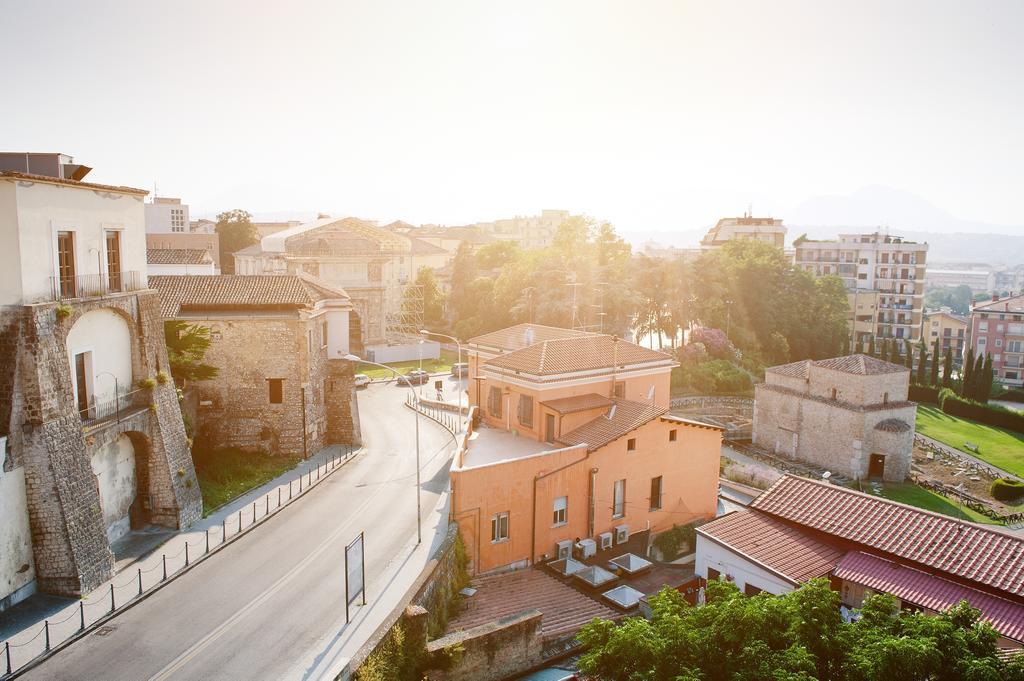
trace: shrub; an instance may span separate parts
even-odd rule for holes
[[[169,379],[169,377],[167,373],[163,371],[159,371],[156,375],[156,381],[160,384],[166,384]]]
[[[1015,501],[1024,495],[1024,482],[1013,479],[1001,478],[997,478],[991,483],[990,492],[995,499],[1005,502]]]
[[[750,374],[726,360],[716,359],[687,367],[685,372],[689,383],[696,390],[707,393],[732,393],[749,391],[752,387],[752,382]]]
[[[654,538],[653,543],[660,553],[663,559],[667,561],[675,560],[683,554],[684,547],[691,551],[695,549],[695,525],[678,526],[674,525],[671,529],[661,533]]]
[[[945,388],[939,391],[939,406],[943,412],[952,415],[1020,433],[1024,433],[1024,414],[996,405],[987,405],[957,396],[952,390]]]
[[[909,388],[908,395],[909,399],[918,403],[935,404],[939,404],[939,388],[932,386],[928,386],[917,384],[911,384]]]
[[[156,380],[150,377],[148,378],[140,379],[137,383],[138,387],[142,389],[153,389],[156,385]]]
[[[998,395],[997,398],[1001,400],[1019,402],[1024,402],[1024,389],[1018,388],[1014,388],[1006,391]]]
[[[68,317],[72,314],[73,310],[70,304],[60,303],[55,308],[55,314],[58,321],[62,320]]]

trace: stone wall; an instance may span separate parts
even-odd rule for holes
[[[523,672],[539,665],[542,661],[543,639],[541,632],[542,614],[539,610],[531,609],[466,630],[454,633],[426,644],[430,659],[450,661],[448,668],[440,671],[431,671],[428,676],[434,681],[499,681]]]
[[[19,325],[17,348],[9,359],[17,364],[9,390],[1,395],[0,413],[9,413],[10,451],[8,467],[23,467],[37,581],[41,591],[78,596],[109,578],[114,564],[108,543],[99,488],[90,463],[93,451],[107,442],[84,427],[76,406],[65,338],[79,316],[105,307],[123,316],[131,328],[132,380],[151,378],[169,369],[156,292],[144,292],[70,301],[71,315],[58,317],[56,302],[4,309],[0,329]],[[177,528],[186,526],[201,516],[202,504],[173,384],[169,381],[148,391],[132,429],[138,429],[137,441],[145,441],[146,497],[151,502],[147,520]],[[114,428],[126,433],[127,425],[114,423]]]
[[[344,444],[361,445],[361,434],[359,421],[358,404],[355,393],[353,363],[343,359],[332,359],[327,361],[326,424],[325,444]]]

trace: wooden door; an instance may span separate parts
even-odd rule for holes
[[[885,455],[873,454],[870,456],[868,476],[870,478],[880,478],[884,477],[884,473]]]
[[[108,280],[109,290],[112,292],[122,292],[121,252],[120,254],[120,231],[108,230],[106,233],[106,248]]]

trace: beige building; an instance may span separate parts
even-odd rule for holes
[[[558,228],[563,222],[573,217],[569,211],[544,209],[538,216],[520,216],[475,224],[474,227],[500,241],[514,241],[523,249],[538,249],[545,248],[551,245]]]
[[[731,240],[752,240],[765,242],[782,249],[785,241],[786,229],[781,219],[765,218],[760,218],[745,214],[743,217],[729,218],[722,218],[707,233],[701,241],[701,250],[709,250],[718,248]]]
[[[922,338],[928,345],[930,350],[935,340],[939,339],[940,352],[944,355],[947,349],[951,350],[954,361],[961,361],[969,340],[969,322],[967,318],[945,310],[925,312],[923,316]]]
[[[900,237],[876,232],[871,234],[841,234],[838,240],[820,241],[802,238],[795,241],[795,265],[816,276],[836,275],[842,279],[849,292],[877,292],[877,308],[874,313],[872,333],[860,331],[853,339],[853,345],[860,341],[866,344],[872,334],[878,338],[908,339],[913,342],[920,340],[924,286],[925,264],[928,245],[906,241]],[[853,310],[850,316],[862,316],[861,312]]]
[[[765,369],[765,382],[756,386],[753,425],[753,443],[783,456],[809,463],[853,479],[878,478],[900,482],[909,476],[917,405],[908,400],[910,372],[906,367],[863,355],[851,355],[824,360],[806,360]]]
[[[191,384],[198,395],[195,430],[205,447],[233,447],[276,454],[311,455],[326,444],[351,443],[357,439],[358,427],[353,405],[352,364],[343,359],[353,345],[348,320],[351,305],[347,294],[305,275],[192,275],[184,276],[151,276],[151,285],[160,292],[162,316],[209,328],[212,342],[203,361],[219,369],[216,378]]]

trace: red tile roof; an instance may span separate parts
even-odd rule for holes
[[[548,340],[573,337],[582,337],[596,335],[590,332],[580,331],[529,323],[523,323],[468,339],[467,344],[485,347],[507,352],[519,349]]]
[[[863,354],[851,355],[821,360],[805,360],[766,368],[764,371],[807,379],[809,367],[814,366],[857,375],[877,375],[889,373],[909,372],[905,366],[885,361]]]
[[[750,508],[888,554],[1019,596],[1024,596],[1024,539],[995,530],[834,485],[786,474],[750,504]]]
[[[890,594],[900,599],[936,612],[942,612],[964,600],[981,611],[983,619],[991,624],[998,633],[1013,640],[1024,642],[1024,606],[885,559],[860,552],[850,552],[841,559],[834,572],[835,576],[878,591]]]
[[[641,346],[606,335],[591,334],[583,337],[561,338],[539,342],[487,361],[484,366],[541,376],[611,368],[616,364],[621,368],[633,365],[658,363],[669,367],[675,362],[670,355],[645,348]]]
[[[213,262],[212,258],[208,252],[203,249],[174,248],[170,249],[147,249],[147,264],[208,264]]]
[[[995,301],[982,302],[977,304],[972,308],[972,312],[976,311],[985,312],[1012,312],[1019,313],[1024,312],[1024,294],[1012,296]]]
[[[296,308],[310,306],[321,300],[348,299],[348,295],[342,290],[333,288],[307,275],[162,275],[148,277],[149,285],[159,291],[162,317],[169,318],[177,316],[182,308],[208,309],[249,307],[268,308]]]
[[[610,407],[613,403],[612,399],[596,393],[588,393],[586,394],[561,398],[542,402],[541,404],[561,414],[566,414],[593,409]]]
[[[607,412],[556,439],[559,443],[568,446],[586,444],[589,451],[593,451],[629,433],[650,421],[666,413],[667,408],[626,400],[616,399],[612,408]]]
[[[827,575],[839,561],[844,551],[812,537],[798,528],[764,514],[748,510],[744,510],[727,514],[696,528],[697,533],[716,541],[743,555],[795,584],[817,577]]]

